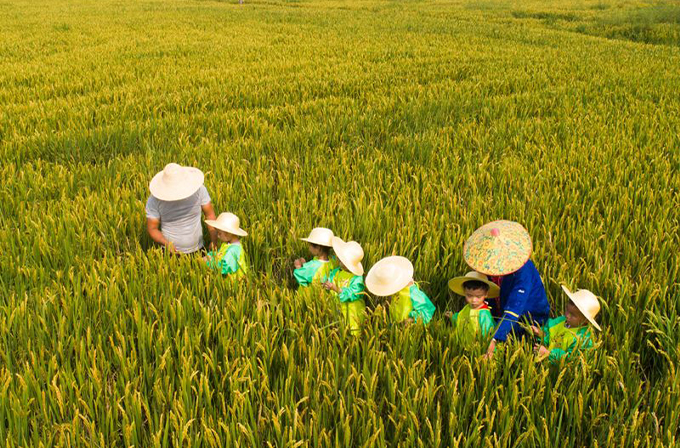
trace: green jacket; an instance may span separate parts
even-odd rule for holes
[[[354,333],[358,332],[365,315],[365,303],[363,299],[363,295],[365,290],[364,280],[362,276],[357,276],[338,267],[331,271],[327,280],[341,288],[339,293],[332,292],[338,298],[340,309],[352,332]]]
[[[213,251],[209,252],[206,263],[208,267],[219,270],[224,275],[229,275],[233,274],[239,279],[249,272],[244,252],[240,243],[231,244],[227,243],[223,243],[217,252]]]
[[[560,360],[560,359],[569,355],[575,350],[591,348],[593,345],[593,337],[590,327],[586,325],[576,328],[570,328],[566,327],[566,319],[564,315],[554,319],[549,319],[547,323],[543,328],[544,335],[542,341],[549,351],[549,359],[552,363]]]
[[[328,277],[331,271],[337,267],[337,261],[333,256],[327,261],[319,260],[317,256],[313,259],[305,263],[304,263],[302,267],[295,269],[293,273],[296,280],[300,286],[308,286],[314,283],[321,283],[323,279]]]
[[[416,323],[420,319],[424,324],[428,324],[432,318],[436,308],[425,293],[415,284],[410,286],[407,286],[397,293],[393,298],[389,308],[389,312],[391,319],[395,322],[402,322],[409,318],[413,318]]]
[[[465,344],[471,344],[476,339],[480,337],[486,337],[493,329],[495,325],[494,321],[488,306],[484,305],[479,309],[475,310],[471,309],[469,305],[465,305],[462,310],[452,315],[452,321],[455,326],[455,330],[457,334]]]

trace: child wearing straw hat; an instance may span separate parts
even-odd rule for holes
[[[472,269],[485,275],[502,277],[500,288],[500,303],[502,310],[502,315],[486,354],[486,358],[492,358],[497,342],[505,342],[510,335],[525,336],[522,325],[544,324],[549,318],[550,308],[540,275],[530,257],[534,248],[528,231],[520,224],[512,221],[500,220],[485,224],[474,232],[465,243],[464,258],[466,262]]]
[[[445,314],[455,324],[456,332],[461,339],[469,344],[480,336],[484,339],[491,331],[495,325],[489,306],[485,302],[487,298],[495,298],[499,296],[500,288],[488,279],[486,275],[471,270],[464,276],[451,279],[448,284],[450,289],[455,293],[465,297],[467,304],[458,312],[452,315],[449,311]]]
[[[552,362],[556,362],[577,350],[591,348],[593,344],[593,338],[590,326],[602,331],[595,319],[600,310],[600,304],[594,293],[584,289],[572,293],[565,285],[561,286],[569,299],[565,307],[564,315],[554,319],[549,319],[545,327],[532,326],[531,329],[534,334],[542,339],[540,344],[535,344],[535,350],[538,355],[538,361],[547,358]]]
[[[239,237],[248,236],[247,232],[240,228],[240,220],[234,213],[221,213],[216,220],[205,220],[206,224],[212,228],[216,229],[218,238],[222,243],[218,251],[211,251],[205,258],[207,265],[211,268],[220,270],[221,274],[226,275],[232,275],[239,279],[248,273],[248,268],[245,255]]]
[[[304,287],[313,284],[321,284],[321,280],[328,277],[331,271],[337,267],[335,259],[330,256],[334,234],[330,229],[320,227],[312,229],[308,237],[299,239],[307,242],[313,259],[307,262],[304,258],[299,258],[294,261],[294,265],[295,269],[293,273],[295,279],[299,285]]]
[[[363,276],[364,269],[361,263],[364,256],[363,250],[359,243],[352,241],[346,242],[337,237],[332,237],[332,247],[339,261],[340,266],[332,270],[323,284],[324,288],[333,292],[337,297],[343,316],[348,324],[352,333],[358,332],[364,317],[366,307],[363,298],[365,288]]]
[[[421,322],[427,325],[432,318],[436,308],[425,293],[416,285],[413,278],[414,270],[412,263],[406,257],[392,256],[381,259],[369,271],[366,278],[366,285],[368,290],[375,295],[381,297],[392,297],[389,309],[389,313],[392,320],[398,323],[402,322],[407,323]]]

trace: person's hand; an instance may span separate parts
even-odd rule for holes
[[[450,311],[446,311],[445,310],[444,315],[449,321],[452,319],[453,315],[454,314]]]
[[[492,359],[495,351],[496,345],[496,340],[494,339],[493,338],[483,358],[488,360]]]
[[[180,253],[179,251],[172,242],[168,241],[165,247],[169,252],[173,254],[177,254]]]
[[[339,293],[340,291],[339,287],[333,283],[328,281],[322,284],[322,286],[327,290],[331,290],[336,292]]]
[[[406,326],[410,325],[416,322],[415,321],[412,317],[411,317],[409,317],[403,321],[403,324]]]
[[[549,350],[544,346],[536,344],[534,347],[534,350],[539,357],[544,357],[548,355],[549,355]]]
[[[530,327],[532,332],[535,336],[542,337],[543,337],[544,334],[543,331],[540,327],[533,325]]]
[[[299,258],[295,260],[294,261],[294,267],[297,269],[301,268],[302,266],[306,261],[304,258]]]

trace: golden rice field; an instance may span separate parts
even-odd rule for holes
[[[677,2],[644,0],[412,0],[295,1],[127,0],[2,0],[0,4],[0,435],[6,446],[286,446],[659,446],[680,445],[680,199],[680,7]],[[479,359],[487,345],[461,346],[442,316],[464,304],[446,290],[446,280],[467,270],[462,257],[463,242],[476,227],[493,219],[512,219],[528,227],[535,244],[535,259],[556,315],[566,303],[559,284],[592,290],[602,298],[600,347],[560,365],[535,364],[530,345],[508,345],[491,363]],[[417,280],[439,309],[429,328],[390,325],[383,300],[369,299],[370,314],[359,336],[352,337],[323,296],[310,300],[294,295],[291,260],[307,253],[299,238],[319,224],[364,245],[367,267],[385,255],[400,254],[414,261]],[[144,206],[151,177],[170,161],[202,168],[217,212],[234,211],[250,235],[243,240],[254,273],[243,284],[231,285],[194,258],[170,258],[154,247],[145,232]]]

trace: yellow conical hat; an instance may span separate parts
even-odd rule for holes
[[[529,233],[521,224],[511,221],[500,220],[488,223],[476,230],[467,240],[464,247],[464,259],[469,266],[476,271],[490,276],[501,276],[510,274],[521,268],[530,258],[532,251],[532,242]]]

